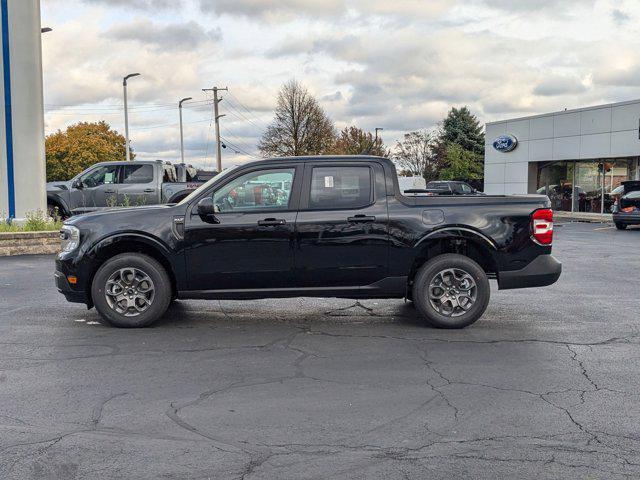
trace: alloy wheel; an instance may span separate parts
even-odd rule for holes
[[[108,279],[105,288],[105,298],[110,308],[119,314],[129,317],[137,316],[147,311],[153,302],[155,295],[155,290],[153,282],[147,273],[137,268],[129,267],[115,271]]]
[[[432,279],[429,285],[428,294],[429,301],[434,310],[440,314],[447,317],[458,317],[464,314],[472,308],[476,301],[478,291],[476,283],[473,277],[467,272],[459,268],[448,268],[437,273]]]

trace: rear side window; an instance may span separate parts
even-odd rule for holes
[[[359,208],[369,205],[372,199],[372,189],[371,170],[368,166],[358,167],[313,167],[309,207],[313,209],[336,209]]]
[[[149,183],[153,181],[153,166],[149,164],[142,165],[127,165],[123,167],[123,184],[136,184]]]

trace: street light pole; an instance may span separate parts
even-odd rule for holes
[[[378,137],[378,133],[379,131],[383,131],[384,129],[385,128],[377,127],[375,129],[375,139],[377,143]]]
[[[183,164],[185,163],[184,156],[184,151],[183,128],[183,124],[182,107],[183,103],[187,101],[192,99],[192,97],[186,97],[188,98],[184,98],[179,101],[179,108],[180,130],[180,136],[181,158],[181,163]]]
[[[141,75],[138,73],[133,73],[124,77],[123,81],[124,101],[125,130],[126,154],[126,160],[129,161],[131,160],[130,155],[129,134],[128,115],[127,90],[127,80],[133,77]]]

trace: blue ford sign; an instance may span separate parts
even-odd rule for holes
[[[495,139],[493,146],[496,150],[504,153],[509,152],[515,149],[518,142],[515,136],[507,134],[508,135],[502,135]]]

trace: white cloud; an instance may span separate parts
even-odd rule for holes
[[[468,105],[483,121],[640,97],[640,28],[631,20],[640,15],[640,3],[629,0],[284,0],[184,0],[178,3],[167,0],[43,0],[43,24],[52,26],[55,32],[43,37],[48,132],[77,120],[104,118],[122,131],[122,76],[136,70],[143,74],[130,82],[132,145],[146,158],[178,159],[176,101],[185,96],[205,100],[201,87],[229,86],[233,96],[226,94],[221,106],[224,137],[251,154],[266,123],[270,121],[278,86],[293,77],[307,85],[339,127],[354,124],[370,130],[384,126],[383,138],[391,145],[406,130],[433,127],[452,106]],[[213,150],[209,105],[199,105],[185,109],[187,156],[195,162],[211,161]],[[239,161],[249,158],[228,149],[223,154]],[[59,104],[70,105],[63,111],[56,109]]]

